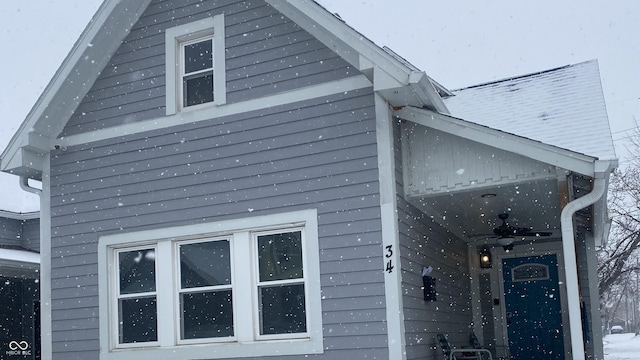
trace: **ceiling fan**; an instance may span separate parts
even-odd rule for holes
[[[511,226],[506,222],[509,217],[509,213],[503,213],[498,215],[498,219],[502,220],[502,224],[497,227],[493,229],[493,231],[497,238],[497,242],[507,250],[511,250],[513,247],[514,237],[518,237],[533,236],[537,237],[544,236],[551,236],[552,232],[536,231],[530,228],[518,227]]]

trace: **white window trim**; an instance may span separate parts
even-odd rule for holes
[[[219,14],[212,17],[167,29],[165,33],[165,77],[166,115],[172,115],[184,110],[197,110],[211,105],[211,103],[200,104],[183,108],[183,97],[181,73],[181,58],[180,43],[187,41],[213,35],[213,58],[214,80],[214,105],[222,105],[226,103],[226,98],[225,31],[224,14]]]
[[[99,236],[98,250],[100,325],[100,359],[107,360],[186,359],[202,359],[305,354],[323,353],[322,315],[321,301],[317,209],[298,211],[216,222]],[[304,227],[303,259],[305,276],[305,292],[308,316],[307,335],[296,334],[285,339],[256,339],[253,330],[254,315],[252,311],[241,311],[248,306],[255,306],[257,286],[233,286],[234,298],[244,302],[234,302],[234,324],[236,337],[234,341],[202,343],[195,345],[178,342],[178,329],[158,329],[158,344],[133,348],[116,348],[118,330],[114,329],[113,314],[114,282],[110,280],[109,274],[115,274],[113,256],[115,249],[132,246],[156,245],[159,253],[163,251],[175,252],[175,241],[197,238],[208,238],[233,233],[233,252],[248,253],[251,249],[252,232],[274,229]],[[174,322],[173,315],[177,294],[171,286],[168,291],[157,290],[158,323]],[[232,268],[234,279],[253,278],[256,264],[242,267],[237,261]],[[157,279],[176,277],[175,265],[165,266],[159,264]],[[244,242],[237,237],[247,237]]]

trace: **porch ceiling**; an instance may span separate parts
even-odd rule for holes
[[[509,213],[508,223],[513,226],[531,228],[536,231],[553,232],[551,237],[522,237],[516,238],[516,243],[529,242],[543,242],[560,237],[560,214],[561,210],[559,202],[558,182],[557,178],[547,178],[514,183],[463,191],[454,191],[442,194],[408,198],[409,202],[429,215],[433,215],[435,220],[451,232],[466,241],[492,245],[497,241],[493,233],[493,229],[503,223],[498,218],[498,214]]]

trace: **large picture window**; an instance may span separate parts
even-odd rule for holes
[[[111,320],[101,322],[101,339],[106,336],[107,342],[102,345],[102,358],[134,359],[159,358],[173,359],[192,358],[219,358],[263,355],[308,354],[322,352],[322,340],[316,210],[306,210],[297,212],[127,234],[105,236],[100,239],[101,269],[109,272],[101,283],[101,303],[109,312],[100,317]],[[296,340],[284,344],[280,340]]]
[[[165,33],[166,71],[166,114],[170,115],[185,109],[196,108],[200,105],[210,103],[217,105],[226,104],[225,46],[224,15],[217,15],[213,17],[167,29]]]

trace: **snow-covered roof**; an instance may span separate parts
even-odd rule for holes
[[[487,83],[453,91],[454,96],[444,99],[446,105],[452,115],[475,123],[594,157],[604,160],[612,160],[616,159],[600,78],[597,60],[592,60],[576,64],[518,77]]]

